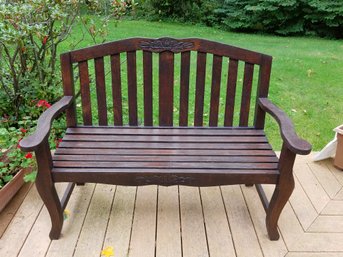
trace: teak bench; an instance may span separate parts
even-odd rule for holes
[[[62,227],[64,210],[75,184],[92,183],[101,183],[130,186],[159,185],[213,186],[238,184],[255,185],[266,211],[266,226],[270,240],[279,239],[277,227],[279,216],[294,188],[293,167],[296,154],[308,154],[311,150],[311,144],[297,137],[290,119],[277,107],[267,99],[272,61],[271,56],[219,43],[196,38],[184,39],[162,38],[158,39],[132,38],[90,47],[62,54],[61,61],[64,97],[43,113],[39,119],[36,132],[19,143],[23,151],[35,151],[38,167],[36,187],[49,212],[52,224],[50,239],[59,239]],[[265,116],[268,112],[279,124],[283,144],[279,159],[274,153],[264,133]],[[51,156],[48,140],[52,122],[62,111],[66,111],[67,130],[59,147]],[[269,203],[260,184],[276,184],[275,191]],[[59,182],[70,182],[63,198],[59,199],[54,186]],[[252,90],[254,70],[258,70],[256,93]],[[153,73],[158,79],[157,90],[153,90]],[[239,63],[243,63],[244,75],[239,72]],[[144,115],[139,115],[138,106],[143,106]],[[180,62],[180,70],[173,69],[176,62]],[[80,105],[75,102],[80,95]],[[211,73],[206,78],[206,69]],[[205,103],[206,91],[209,99]],[[138,65],[142,60],[143,68]],[[158,65],[158,71],[152,68]],[[180,79],[176,81],[178,71]],[[106,82],[107,74],[111,78]],[[97,95],[95,100],[90,95]],[[81,92],[76,93],[77,86]]]

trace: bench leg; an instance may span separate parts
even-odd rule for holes
[[[48,142],[44,142],[36,151],[36,154],[38,169],[36,180],[36,186],[37,190],[45,205],[49,213],[52,225],[52,227],[49,235],[50,239],[58,239],[60,235],[63,223],[63,212],[59,198],[57,194],[55,186],[51,176],[51,172],[52,162],[51,155],[49,147]]]
[[[280,215],[284,207],[292,193],[294,188],[294,178],[292,172],[294,162],[295,158],[295,154],[289,150],[286,146],[283,146],[280,157],[279,166],[280,175],[278,184],[276,186],[267,210],[266,220],[266,224],[268,233],[270,240],[279,240],[279,235],[277,225]]]

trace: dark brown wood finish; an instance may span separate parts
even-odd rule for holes
[[[95,67],[96,87],[97,97],[98,111],[99,125],[107,125],[107,110],[106,91],[105,80],[104,65],[104,61],[103,57],[99,57],[94,60],[95,62]]]
[[[214,127],[218,125],[218,117],[219,103],[220,87],[221,81],[222,61],[222,57],[220,56],[215,55],[213,56],[212,77],[211,97],[210,104],[210,110],[209,125],[210,127]]]
[[[167,51],[160,53],[159,58],[159,126],[173,126],[173,98],[174,76],[174,53]]]
[[[265,120],[265,111],[259,106],[259,102],[258,99],[260,98],[264,98],[268,97],[269,87],[270,78],[272,61],[272,57],[268,56],[263,56],[262,58],[262,62],[260,66],[258,84],[256,97],[255,114],[254,121],[255,127],[259,129],[263,129],[264,128]]]
[[[65,97],[66,96],[71,96],[73,97],[75,95],[74,82],[73,68],[71,59],[71,55],[70,53],[66,53],[61,55],[60,60],[61,58],[61,68],[63,87]],[[70,127],[75,127],[77,124],[76,109],[76,105],[73,101],[66,111],[66,116],[67,126]]]
[[[230,58],[228,72],[227,86],[226,97],[225,113],[224,124],[225,127],[230,127],[233,125],[234,111],[235,100],[236,90],[237,77],[238,67],[238,61]]]
[[[120,58],[120,54],[113,54],[115,55],[111,55],[111,63],[112,83],[112,91],[113,105],[114,125],[119,126],[123,125],[122,108],[122,100],[121,79],[121,69]]]
[[[129,115],[129,125],[133,125],[134,126],[138,125],[137,106],[137,76],[136,69],[136,53],[137,52],[133,51],[131,52],[127,52],[127,69],[128,89],[128,95]]]
[[[189,99],[189,91],[190,69],[190,60],[191,52],[189,51],[187,52],[182,52],[181,55],[181,62],[180,83],[180,97],[179,126],[186,126],[188,125],[188,121]]]
[[[198,52],[197,57],[197,62],[196,83],[195,101],[194,122],[194,126],[203,126],[203,119],[204,99],[205,86],[206,66],[206,53],[200,52]]]
[[[292,170],[296,154],[309,154],[311,145],[297,136],[290,119],[278,108],[267,99],[271,67],[271,57],[239,48],[201,39],[180,39],[164,38],[156,39],[136,38],[118,41],[70,52],[61,56],[63,83],[65,96],[42,114],[38,121],[36,132],[19,143],[23,151],[35,151],[38,165],[37,189],[50,215],[52,223],[50,238],[57,239],[60,235],[63,222],[63,211],[76,184],[90,183],[100,183],[130,186],[151,185],[162,185],[213,186],[238,184],[255,185],[266,210],[266,224],[270,240],[278,240],[277,223],[281,212],[294,187],[294,181]],[[62,141],[52,157],[51,157],[48,141],[52,121],[65,109],[67,113],[67,129]],[[276,156],[263,131],[265,116],[267,112],[278,122],[283,143],[280,159]],[[137,105],[137,82],[136,51],[143,50],[144,106],[144,126],[138,126]],[[179,127],[173,127],[174,59],[175,54],[181,54],[180,105]],[[114,126],[108,126],[104,68],[104,59],[110,56],[111,62]],[[213,55],[209,127],[203,127],[204,96],[205,90],[206,66],[207,54]],[[229,58],[229,64],[226,94],[224,127],[218,127],[218,114],[223,56]],[[99,126],[93,126],[92,119],[88,66],[87,61],[95,59],[96,90],[98,103]],[[152,62],[154,54],[159,55],[159,126],[153,127],[153,96],[152,81],[153,67]],[[123,123],[122,102],[127,98],[122,96],[120,58],[121,53],[126,54],[127,62],[129,125]],[[233,127],[238,61],[245,62],[242,94],[239,118],[239,127]],[[75,96],[73,81],[72,65],[75,61],[79,66],[83,125],[76,125]],[[248,127],[254,65],[259,65],[259,75],[255,113],[254,126]],[[190,63],[191,50],[197,52],[195,96],[189,95]],[[57,197],[55,182],[71,182],[68,187],[61,201]],[[276,184],[275,190],[269,204],[260,184]],[[194,108],[194,127],[188,127],[188,108]],[[194,107],[189,107],[189,97],[195,97]]]
[[[88,68],[88,61],[84,61],[79,63],[79,67],[80,87],[81,97],[82,109],[83,121],[84,125],[92,125],[92,111],[91,107],[90,88],[90,82]]]
[[[153,124],[153,70],[152,53],[147,51],[143,51],[143,62],[144,84],[144,126],[152,126]]]
[[[250,103],[251,95],[252,83],[254,67],[253,65],[249,63],[245,63],[244,71],[243,86],[242,96],[241,100],[240,119],[239,126],[243,126],[244,127],[248,126],[248,122],[250,110]]]

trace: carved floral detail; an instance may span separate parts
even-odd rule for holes
[[[166,185],[164,186],[171,185],[183,185],[190,184],[195,181],[195,178],[190,176],[174,175],[149,175],[145,176],[140,176],[136,177],[136,183],[148,185],[146,184],[151,184]]]
[[[138,45],[140,46],[142,50],[146,50],[154,52],[161,52],[165,51],[178,52],[184,51],[190,49],[194,47],[194,43],[181,41],[175,39],[169,38],[161,38],[159,39],[151,40],[147,41],[143,41]]]

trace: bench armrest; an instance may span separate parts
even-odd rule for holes
[[[31,135],[21,140],[19,144],[22,150],[27,152],[30,151],[35,151],[44,140],[49,136],[51,128],[52,121],[63,111],[71,104],[73,100],[73,96],[64,96],[57,102],[45,111],[42,114],[39,118],[35,132]]]
[[[285,112],[284,112],[272,103],[269,99],[265,98],[259,98],[258,103],[261,108],[272,116],[277,121],[279,125],[282,138],[289,149],[290,150],[295,153],[305,155],[310,153],[312,146],[306,141],[298,137],[293,126],[292,122]]]

